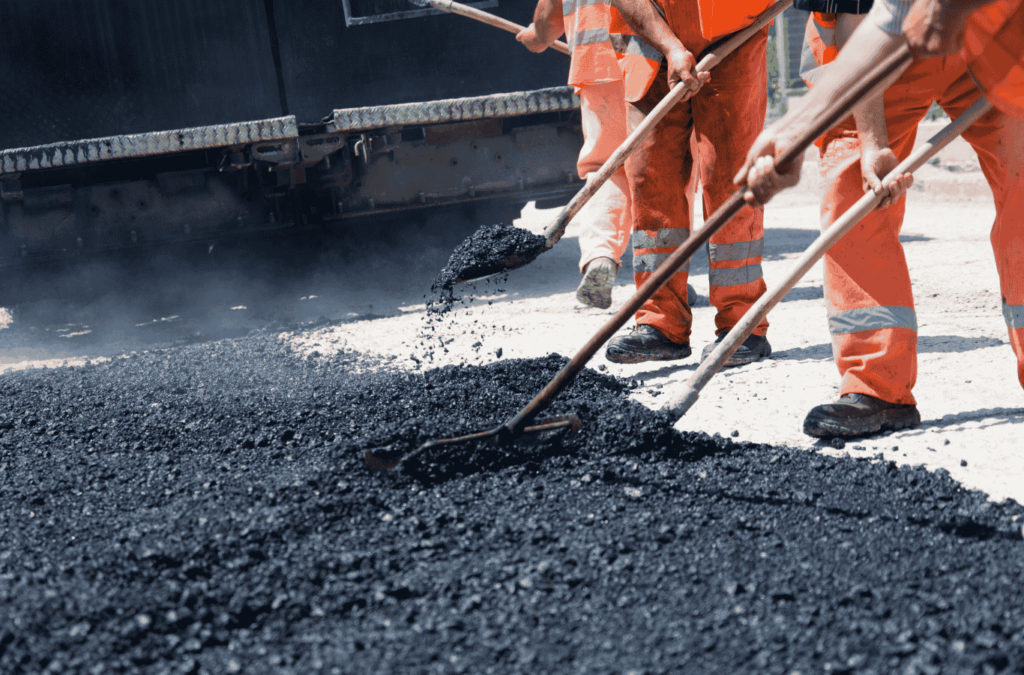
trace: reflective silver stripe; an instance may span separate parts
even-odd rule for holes
[[[746,265],[738,268],[724,269],[717,269],[713,268],[709,270],[709,279],[710,285],[719,287],[740,285],[754,282],[762,278],[762,269],[760,264]]]
[[[750,258],[758,258],[762,257],[764,244],[763,238],[745,242],[736,242],[728,244],[719,244],[709,243],[709,258],[712,263],[718,262],[742,260]]]
[[[850,334],[870,330],[878,330],[888,328],[904,328],[917,331],[916,312],[907,306],[876,306],[840,311],[830,310],[828,320],[829,330],[832,335]]]
[[[632,234],[632,248],[634,249],[678,247],[684,243],[689,237],[691,231],[687,228],[667,228],[654,231],[637,231]],[[650,232],[655,232],[655,237],[650,236]]]
[[[633,270],[634,274],[650,273],[656,271],[664,262],[668,258],[673,254],[670,253],[650,253],[646,254],[633,254]],[[676,273],[682,272],[688,273],[689,267],[689,260]]]
[[[824,72],[824,66],[817,63],[812,47],[809,42],[805,41],[802,48],[800,60],[799,72],[801,79],[810,84],[814,84],[819,76]]]
[[[904,21],[913,3],[913,0],[876,0],[873,5],[870,14],[871,19],[885,32],[896,35],[901,34]]]
[[[1002,308],[1003,316],[1008,327],[1015,330],[1024,328],[1024,305],[1010,305],[1003,303]]]
[[[569,16],[576,12],[580,8],[586,6],[609,4],[607,0],[563,0],[562,7],[563,16]]]
[[[610,39],[615,52],[622,54],[640,55],[649,60],[660,63],[664,58],[661,52],[647,43],[641,38],[635,35],[619,34],[610,34]]]
[[[819,76],[824,72],[822,64],[817,63],[811,44],[805,37],[801,53],[799,73],[802,79],[809,84],[814,84]],[[816,15],[812,13],[815,29],[823,44],[827,46],[836,46],[835,29],[826,27],[817,21]],[[827,9],[826,12],[839,11],[836,9]],[[828,5],[832,5],[831,1]]]
[[[580,45],[597,44],[610,42],[610,37],[606,28],[599,28],[597,29],[592,29],[577,31],[573,36],[569,46],[574,47]]]

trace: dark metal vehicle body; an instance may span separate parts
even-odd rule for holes
[[[564,85],[569,59],[558,53],[531,54],[508,35],[457,16],[422,9],[399,0],[0,0],[0,269],[38,261],[73,258],[98,251],[256,233],[270,229],[356,227],[373,222],[357,216],[481,201],[519,206],[528,199],[567,199],[579,186],[574,166],[581,142],[577,97]],[[518,23],[529,23],[533,0],[488,0],[478,5]]]

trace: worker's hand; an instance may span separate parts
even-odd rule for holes
[[[907,191],[913,183],[913,176],[909,173],[905,173],[884,185],[882,180],[899,165],[899,160],[890,148],[878,148],[864,147],[861,154],[861,171],[865,193],[872,191],[877,195],[883,196],[882,200],[876,208],[881,209],[886,208],[896,203]]]
[[[523,44],[530,51],[536,53],[540,53],[546,50],[551,44],[546,42],[539,37],[536,30],[535,26],[532,22],[528,27],[516,34],[516,40]]]
[[[916,58],[924,58],[950,55],[959,51],[963,41],[967,19],[972,10],[984,3],[944,0],[916,0],[903,23],[903,32]]]
[[[781,153],[790,144],[774,134],[770,127],[759,136],[749,151],[745,164],[734,178],[734,184],[740,187],[746,186],[743,197],[746,202],[753,206],[762,206],[778,193],[787,188],[796,185],[800,179],[802,158],[798,158],[780,174],[775,168],[775,156]]]
[[[681,100],[686,100],[693,96],[710,78],[710,72],[698,73],[696,69],[697,61],[692,53],[681,46],[670,50],[666,56],[668,68],[668,83],[671,89],[681,82],[686,87],[686,93]]]

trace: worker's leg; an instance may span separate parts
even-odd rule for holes
[[[834,357],[842,378],[841,394],[865,394],[893,404],[915,405],[912,392],[917,372],[917,322],[907,264],[899,237],[906,205],[904,199],[889,207],[871,212],[830,249],[824,258],[825,294]],[[822,148],[822,170],[827,185],[821,215],[823,227],[832,224],[864,195],[860,164],[860,147],[851,119],[826,134]],[[890,146],[901,160],[907,157],[913,148],[918,123],[930,105],[931,99],[921,81],[927,80],[929,73],[914,67],[886,93],[886,114]]]
[[[996,209],[996,218],[991,233],[991,241],[1000,278],[1003,315],[1006,322],[1012,347],[1017,357],[1019,382],[1024,386],[1024,194],[1021,190],[1021,177],[1024,173],[1024,123],[993,108],[962,135],[976,150],[982,169],[992,190]],[[944,90],[939,102],[954,119],[979,98],[980,92],[965,71]]]
[[[580,224],[579,242],[581,251],[580,266],[581,273],[590,261],[600,257],[607,257],[619,264],[628,244],[631,228],[629,189],[624,168],[620,168],[595,194],[573,219]],[[581,113],[584,142],[577,165],[580,178],[586,180],[589,175],[599,170],[615,150],[620,146],[627,136],[626,109],[623,81],[614,82],[580,87]]]
[[[693,162],[690,147],[693,124],[688,101],[674,107],[631,155],[625,166],[630,191],[633,222],[632,245],[635,284],[639,288],[676,248],[689,237],[692,193],[687,187],[691,184]],[[692,317],[687,296],[688,265],[684,265],[668,282],[644,303],[636,315],[636,324],[652,326],[674,343],[689,344]],[[663,71],[642,100],[628,106],[630,128],[635,128],[645,116],[669,91]]]
[[[709,217],[737,191],[731,180],[742,164],[750,147],[763,128],[766,103],[766,48],[768,31],[767,27],[715,68],[710,82],[703,87],[693,99],[692,106],[703,196],[705,218]],[[763,210],[744,207],[742,211],[710,239],[710,301],[716,308],[716,334],[726,334],[766,290],[761,267],[763,247]],[[768,327],[766,319],[754,330],[754,335],[764,336]]]
[[[1017,370],[1019,382],[1024,386],[1024,193],[1018,189],[1009,191],[992,231],[991,240],[1000,277],[1003,316],[1007,326],[1010,342],[1018,362]],[[1024,149],[1018,142],[1019,152],[1024,153]],[[1018,168],[1016,174],[1018,181],[1021,172]]]

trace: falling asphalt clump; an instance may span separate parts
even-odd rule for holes
[[[939,472],[752,444],[671,429],[670,420],[629,400],[629,384],[586,370],[548,412],[579,412],[585,429],[527,438],[509,448],[483,445],[426,453],[399,475],[370,473],[361,462],[360,449],[489,428],[516,412],[565,362],[561,356],[407,374],[349,352],[330,358],[302,358],[266,332],[236,340],[164,350],[85,367],[20,372],[0,380],[0,673],[334,673],[399,672],[588,673],[659,672],[1016,673],[1024,670],[1024,509],[1012,502],[993,504]]]
[[[503,272],[511,265],[516,266],[532,261],[545,249],[547,238],[509,224],[501,223],[482,227],[457,247],[446,265],[432,284],[432,290],[441,300],[432,304],[437,310],[449,308],[454,300],[453,288],[457,283]]]

